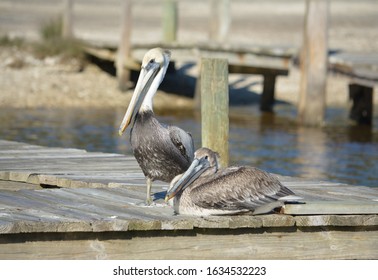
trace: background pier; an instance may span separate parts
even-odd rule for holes
[[[293,65],[292,61],[300,61],[302,66],[300,70],[302,85],[294,90],[290,99],[298,103],[298,120],[304,124],[315,125],[323,125],[328,95],[335,94],[327,84],[330,69],[340,69],[335,66],[333,56],[341,54],[348,65],[353,64],[351,71],[340,71],[336,73],[350,77],[349,73],[358,73],[358,80],[354,75],[344,84],[344,104],[351,107],[350,118],[356,122],[371,125],[374,114],[373,110],[378,78],[376,58],[377,48],[374,38],[378,25],[373,12],[378,6],[374,1],[362,1],[357,4],[347,1],[337,1],[330,4],[328,0],[316,1],[311,0],[286,3],[272,0],[258,6],[248,2],[239,0],[207,1],[153,1],[149,0],[139,1],[126,0],[122,1],[95,1],[90,4],[80,0],[54,0],[44,4],[39,1],[18,1],[14,4],[7,1],[0,5],[0,10],[23,19],[10,22],[0,16],[4,32],[10,36],[37,39],[38,25],[54,17],[63,16],[63,36],[69,38],[74,37],[84,41],[92,47],[96,46],[100,51],[91,51],[92,55],[99,55],[111,49],[112,63],[116,64],[119,88],[123,90],[131,87],[129,71],[136,70],[140,55],[135,53],[150,46],[164,45],[168,48],[177,49],[178,46],[190,53],[190,60],[177,51],[174,58],[175,62],[198,62],[201,57],[216,56],[229,59],[234,69],[248,68],[248,71],[234,72],[240,74],[256,74],[264,76],[260,108],[264,111],[272,111],[275,98],[275,87],[281,87],[276,81],[276,75],[266,75],[262,69],[269,69],[289,75],[299,65]],[[251,60],[231,59],[233,46],[247,46],[248,54],[255,54]],[[275,64],[271,65],[271,54],[276,52],[281,53],[290,49],[290,58],[275,54]],[[307,50],[323,55],[320,59],[308,56],[300,50]],[[212,47],[214,52],[206,53],[200,48],[190,48],[191,45]],[[346,28],[346,21],[350,22],[350,10],[354,10],[353,27]],[[355,52],[364,58],[357,62],[348,58],[354,57]],[[323,25],[314,24],[312,18],[322,18]],[[321,61],[322,71],[310,70]],[[314,95],[319,102],[313,102],[314,97],[305,97],[309,94]],[[316,87],[309,81],[318,80]],[[44,5],[43,14],[39,5]],[[365,71],[360,71],[361,62]],[[250,52],[251,47],[259,50]],[[233,52],[238,56],[243,53]],[[314,114],[317,119],[310,119]]]

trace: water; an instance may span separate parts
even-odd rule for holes
[[[305,128],[295,124],[295,110],[292,106],[280,105],[275,108],[276,114],[261,114],[255,106],[232,108],[233,115],[238,115],[230,122],[230,158],[231,164],[250,165],[278,174],[333,181],[351,184],[378,187],[378,116],[374,117],[374,127],[348,125],[347,118],[348,112],[343,109],[328,109],[327,114],[327,125],[323,128]],[[123,137],[118,137],[118,128],[125,110],[103,109],[2,109],[0,111],[0,139],[12,140],[47,146],[69,147],[81,148],[90,151],[96,151],[132,154],[129,143],[128,131]],[[192,133],[196,147],[200,147],[200,120],[192,116],[157,116],[161,122],[175,124]]]

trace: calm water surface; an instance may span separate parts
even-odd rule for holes
[[[239,116],[230,122],[230,159],[232,164],[252,165],[274,173],[318,179],[329,180],[357,185],[364,185],[378,188],[378,115],[374,116],[374,127],[369,127],[349,125],[347,119],[348,112],[343,109],[328,109],[327,114],[327,125],[323,128],[306,128],[295,125],[295,110],[292,106],[280,105],[275,108],[276,114],[261,114],[255,105],[230,109]],[[81,148],[90,151],[96,151],[132,154],[129,143],[129,130],[122,137],[118,137],[118,128],[125,110],[103,109],[56,109],[52,110],[44,109],[1,109],[0,111],[0,139],[12,140],[47,146],[72,147]],[[192,133],[196,147],[200,147],[200,136],[201,130],[199,118],[188,116],[158,116],[160,121],[170,124],[175,124]]]

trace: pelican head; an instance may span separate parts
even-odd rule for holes
[[[143,59],[140,74],[131,100],[120,127],[119,132],[120,136],[134,120],[139,111],[152,110],[152,100],[159,86],[163,79],[169,64],[170,58],[170,51],[159,48],[155,48],[148,51],[145,55]]]
[[[196,151],[194,155],[194,159],[192,163],[185,173],[177,176],[173,179],[167,192],[165,199],[166,202],[172,198],[177,194],[182,191],[187,187],[200,176],[205,176],[216,173],[219,168],[219,154],[207,148],[201,148]]]

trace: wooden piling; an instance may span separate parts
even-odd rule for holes
[[[302,124],[311,125],[319,125],[323,123],[324,119],[327,70],[328,36],[328,20],[329,4],[328,0],[307,0],[306,5],[306,10],[303,35],[303,43],[301,53],[301,74],[300,95],[298,108],[299,120]]]
[[[130,60],[131,54],[131,33],[132,25],[131,0],[123,0],[122,14],[121,25],[121,37],[119,42],[116,60],[115,65],[116,63],[116,72],[118,84],[120,90],[125,91],[130,87],[130,70],[125,67],[127,60]]]
[[[273,107],[275,100],[274,94],[275,90],[275,88],[276,76],[272,75],[265,75],[264,77],[263,92],[261,96],[260,105],[260,110],[263,111],[267,112],[271,112],[273,111]]]
[[[373,116],[373,86],[367,86],[356,83],[351,83],[353,84],[349,84],[349,99],[352,100],[352,106],[350,112],[350,118],[360,124],[364,124],[371,125]]]
[[[202,146],[210,148],[213,150],[218,152],[221,158],[221,165],[225,167],[228,166],[229,157],[228,150],[229,118],[228,114],[229,110],[228,73],[228,63],[226,59],[217,59],[203,58],[201,61],[201,113],[202,135]]]
[[[65,38],[72,38],[73,36],[73,0],[64,0],[63,16],[62,37]]]
[[[211,15],[210,16],[210,40],[221,42],[225,41],[227,37],[231,21],[230,12],[230,0],[212,0],[210,3],[211,7],[210,8]]]
[[[177,29],[177,2],[174,0],[164,0],[163,7],[163,42],[167,43],[171,43],[176,41]]]

